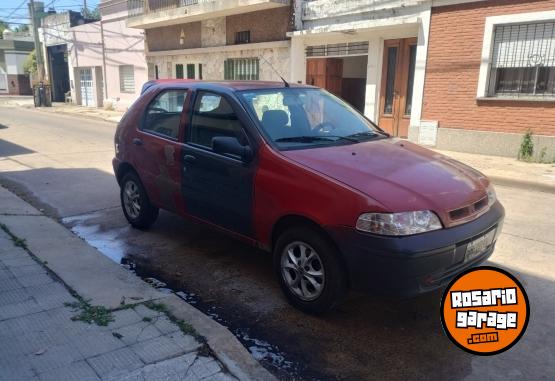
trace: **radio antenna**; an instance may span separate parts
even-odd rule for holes
[[[261,55],[259,57],[266,63],[267,63],[277,76],[281,79],[284,84],[285,87],[289,89],[290,85],[280,74],[272,65],[272,64]]]

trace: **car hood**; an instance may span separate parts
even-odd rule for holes
[[[385,206],[392,212],[419,210],[434,210],[448,226],[448,212],[475,202],[486,196],[486,188],[489,182],[483,174],[463,164],[445,156],[404,140],[389,138],[347,145],[295,150],[281,151],[286,157],[304,166],[328,176],[362,192]]]

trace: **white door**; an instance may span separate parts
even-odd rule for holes
[[[81,100],[81,104],[84,106],[95,106],[93,91],[93,84],[92,71],[89,67],[85,69],[80,69],[80,78]]]

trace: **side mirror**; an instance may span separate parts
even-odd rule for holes
[[[241,145],[237,138],[233,137],[225,137],[216,137],[212,138],[212,145],[213,151],[220,154],[224,154],[236,156],[240,158],[245,162],[251,161],[253,157],[253,153],[250,147]]]

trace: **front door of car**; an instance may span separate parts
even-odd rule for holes
[[[254,162],[250,160],[246,161],[237,156],[217,153],[213,150],[212,139],[219,137],[230,137],[235,138],[244,146],[252,146],[245,131],[244,126],[233,107],[231,101],[221,94],[205,91],[198,91],[192,108],[183,149],[183,177],[182,188],[187,213],[193,216],[246,236],[252,236],[253,230],[252,222],[253,190],[255,167]]]
[[[138,135],[132,142],[139,152],[140,163],[136,166],[140,177],[152,201],[157,205],[165,209],[178,212],[182,212],[184,208],[181,193],[181,146],[180,142],[182,138],[183,110],[187,95],[187,89],[168,89],[162,91],[150,102],[145,111]]]

